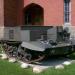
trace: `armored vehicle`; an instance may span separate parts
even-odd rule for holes
[[[68,55],[74,52],[75,50],[74,51],[75,47],[75,40],[70,34],[72,33],[70,33],[68,28],[66,28],[68,27],[64,28],[61,26],[54,27],[52,26],[42,26],[36,27],[38,26],[28,27],[28,26],[24,28],[23,26],[21,33],[22,31],[21,37],[24,37],[25,34],[25,38],[22,38],[21,41],[17,42],[8,41],[4,42],[3,46],[5,50],[5,51],[8,55],[12,57],[16,57],[16,58],[25,62],[31,63],[37,61],[39,61],[47,57],[52,56],[61,56]]]

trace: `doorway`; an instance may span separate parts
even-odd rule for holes
[[[44,21],[44,12],[43,8],[39,5],[33,3],[24,8],[24,21],[25,25],[29,26],[32,25],[36,26],[37,25],[38,26],[43,25]]]

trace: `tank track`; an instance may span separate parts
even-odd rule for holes
[[[8,55],[9,59],[10,57],[14,57],[18,60],[20,60],[27,63],[32,63],[43,60],[45,57],[45,55],[42,55],[40,52],[38,56],[38,53],[37,55],[32,53],[33,52],[30,53],[29,51],[31,50],[27,51],[27,49],[25,49],[21,48],[20,43],[17,43],[15,44],[11,42],[3,42],[2,44],[1,42],[4,52]],[[34,53],[36,53],[35,51]],[[35,55],[37,56],[34,56]]]
[[[24,48],[21,47],[19,42],[14,42],[16,43],[12,42],[1,42],[3,48],[5,53],[9,56],[7,57],[15,57],[17,59],[27,63],[34,63],[40,61],[44,60],[43,59],[48,57],[49,55],[48,56],[49,51],[48,53],[44,52],[33,51],[28,49]],[[61,55],[54,55],[57,56],[64,56],[72,54],[74,51],[75,53],[74,47],[75,49],[75,46],[73,46],[71,51]],[[52,56],[53,56],[53,55],[52,54]]]

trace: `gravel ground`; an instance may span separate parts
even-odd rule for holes
[[[43,69],[44,69],[57,66],[58,65],[69,65],[74,62],[75,62],[75,60],[72,60],[68,58],[59,58],[55,59],[51,59],[45,60],[41,62],[36,62],[36,64],[28,64],[32,67],[38,66],[41,67]]]

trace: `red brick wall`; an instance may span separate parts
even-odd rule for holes
[[[63,25],[64,23],[63,19],[64,21],[63,17],[64,18],[63,14],[64,16],[63,12],[64,14],[63,7],[63,0],[56,0],[58,1],[54,0],[4,0],[4,11],[5,9],[4,14],[5,19],[4,20],[5,26],[12,26],[23,25],[24,24],[23,21],[24,21],[23,14],[24,16],[23,10],[26,6],[32,3],[34,3],[40,5],[42,8],[43,6],[44,12],[44,24],[45,26],[48,25],[46,26],[55,25],[53,26],[59,25]]]
[[[71,0],[71,23],[74,27],[75,25],[75,0]]]
[[[44,8],[44,25],[48,25],[46,26],[52,25],[56,26],[57,25],[63,25],[64,23],[64,13],[63,15],[64,11],[63,6],[64,8],[63,4],[63,0],[24,0],[24,7],[25,7],[30,4],[33,3],[37,4]]]
[[[24,0],[18,0],[17,3],[18,6],[17,11],[17,24],[19,25],[23,25],[24,23],[23,22],[24,18],[23,20],[23,14],[24,4]]]
[[[7,26],[16,26],[17,24],[17,1],[19,0],[4,0],[4,25]]]
[[[64,16],[63,12],[64,14],[63,7],[63,0],[48,0],[44,10],[46,11],[44,13],[45,25],[55,25],[53,26],[59,25],[63,25],[64,23]]]
[[[47,26],[51,25],[55,25],[53,26],[58,25],[63,25],[64,23],[64,8],[63,4],[64,6],[63,2],[64,4],[63,0],[59,0],[55,1],[57,0],[0,0],[0,26],[5,24],[5,26],[12,26],[23,25],[24,24],[23,21],[24,20],[23,17],[23,9],[28,5],[32,3],[34,3],[40,5],[42,8],[43,6],[44,12],[44,25],[46,26],[47,24]],[[74,25],[75,25],[75,0],[71,0],[71,24]],[[3,1],[4,1],[4,8],[3,5]],[[4,18],[3,16],[4,14]]]
[[[4,0],[0,0],[0,26],[3,26],[4,24]]]
[[[64,4],[63,0],[56,0],[58,1],[54,0],[4,0],[4,7],[5,6],[3,10],[3,6],[3,0],[0,0],[0,25],[4,25],[4,21],[5,23],[5,26],[11,26],[9,25],[14,26],[19,25],[23,25],[23,19],[24,21],[23,16],[23,9],[28,5],[32,3],[34,3],[40,5],[42,8],[43,6],[44,12],[44,25],[63,25],[64,23],[64,8],[63,4],[64,6],[63,2]],[[71,0],[71,12],[72,10],[71,15],[71,24],[74,25],[75,25],[75,0]],[[5,19],[5,21],[3,17],[3,12],[4,10],[5,15],[4,13]]]

